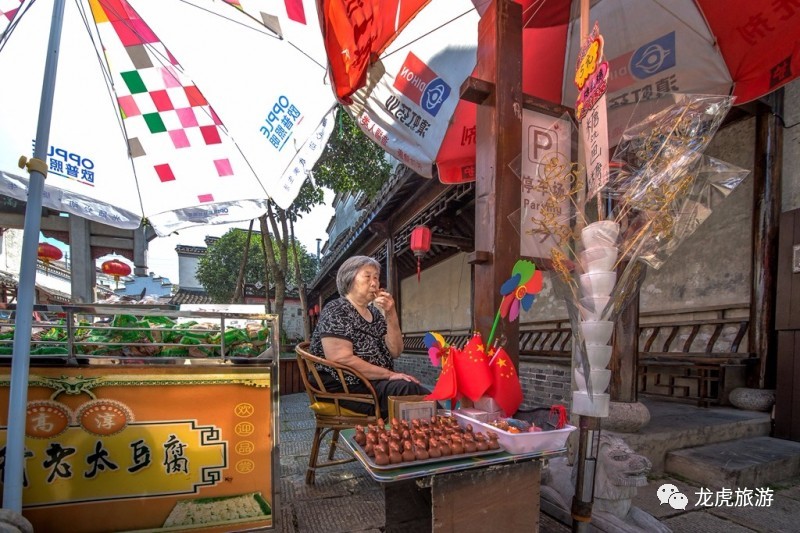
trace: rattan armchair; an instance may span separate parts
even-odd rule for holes
[[[368,379],[356,371],[346,366],[314,355],[307,351],[310,343],[304,342],[295,347],[299,370],[309,397],[310,407],[314,413],[316,421],[316,427],[305,480],[307,484],[314,484],[316,469],[353,461],[354,457],[333,460],[341,429],[351,428],[359,424],[364,425],[376,422],[381,415],[378,396]],[[333,368],[344,385],[344,391],[330,392],[322,380],[317,365]],[[349,390],[344,377],[349,374],[359,378],[367,387],[369,393],[356,393]],[[341,401],[354,402],[371,406],[375,415],[365,415],[346,408],[341,405]],[[318,457],[321,443],[328,433],[332,434],[327,461],[320,463]]]

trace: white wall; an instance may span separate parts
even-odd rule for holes
[[[467,262],[467,255],[462,253],[452,257],[431,267],[426,267],[423,260],[420,284],[415,275],[401,281],[401,325],[404,332],[471,329],[471,267]]]

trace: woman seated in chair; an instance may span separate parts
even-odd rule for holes
[[[325,305],[311,339],[309,350],[313,354],[353,368],[370,380],[380,400],[380,412],[384,417],[388,412],[388,396],[419,395],[429,393],[414,376],[394,371],[394,359],[401,355],[403,347],[402,334],[393,297],[379,285],[380,264],[368,256],[354,256],[343,262],[337,273],[337,289],[342,297]],[[329,391],[344,390],[337,375],[328,368],[317,366]],[[366,388],[356,377],[348,375],[346,379],[351,392],[367,392]],[[367,411],[371,406],[350,402],[341,402],[348,409],[367,414],[375,414]]]

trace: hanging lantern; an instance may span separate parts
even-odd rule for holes
[[[423,225],[418,225],[412,230],[410,240],[410,247],[412,251],[417,258],[417,270],[418,284],[420,280],[421,268],[421,258],[430,250],[431,242],[431,229]]]
[[[120,277],[129,275],[131,272],[130,266],[123,262],[116,259],[104,261],[101,266],[101,271],[106,274],[114,277],[116,284],[116,288],[118,288],[118,281]]]
[[[316,316],[319,316],[320,312],[320,306],[321,305],[317,304],[313,307],[315,317]]]
[[[63,256],[62,251],[57,247],[48,243],[39,243],[37,253],[38,259],[44,263],[45,267],[45,272],[47,272],[50,262],[60,260]]]

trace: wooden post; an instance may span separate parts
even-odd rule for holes
[[[402,329],[402,311],[401,300],[402,302],[400,287],[397,270],[397,262],[394,251],[395,243],[395,236],[391,225],[387,226],[386,245],[386,289],[394,298],[397,315]]]
[[[477,121],[475,235],[475,252],[469,260],[474,265],[473,308],[474,325],[486,341],[501,300],[499,290],[502,283],[508,279],[520,252],[520,236],[508,217],[520,208],[521,183],[508,164],[520,154],[522,138],[522,16],[521,5],[511,0],[495,0],[480,20],[479,26],[477,78],[494,84],[493,90],[477,109]],[[518,369],[519,365],[518,321],[503,323],[502,333],[506,340],[505,347]]]
[[[753,252],[749,342],[749,351],[756,353],[759,359],[757,388],[774,388],[776,380],[777,337],[775,331],[775,311],[776,307],[778,239],[781,208],[782,128],[779,119],[783,100],[783,90],[781,89],[767,96],[769,106],[759,106],[756,122],[756,139],[754,172],[752,234]]]
[[[613,353],[609,367],[612,373],[612,378],[609,391],[611,401],[632,403],[638,401],[638,393],[637,389],[638,379],[639,324],[640,298],[640,289],[646,270],[641,263],[629,265],[627,261],[622,263],[618,269],[618,277],[626,268],[639,269],[632,274],[638,278],[632,291],[634,293],[630,300],[621,311],[614,325],[614,334],[612,339]]]

